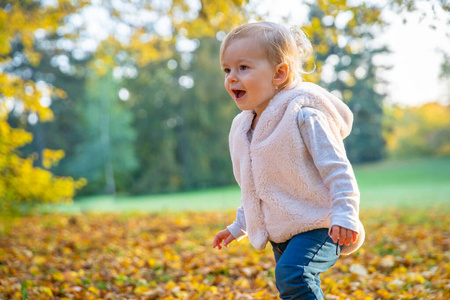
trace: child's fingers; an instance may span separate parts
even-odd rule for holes
[[[335,226],[332,226],[330,234],[332,239],[334,243],[337,243],[339,239],[339,231],[338,226],[334,225]]]
[[[346,229],[346,236],[345,245],[351,245],[349,244],[353,243],[353,231],[351,230]]]
[[[220,251],[221,247],[222,249],[221,244],[222,238],[219,232],[215,237],[213,243],[213,248],[214,248],[218,247]]]
[[[235,239],[233,235],[231,233],[227,238],[223,244],[223,246],[227,247],[229,243],[230,243]]]
[[[353,231],[352,234],[352,243],[355,243],[357,239],[358,233]]]
[[[214,248],[217,247],[220,251],[222,249],[221,240],[217,241],[217,242],[214,247]]]
[[[333,225],[330,232],[330,235],[334,243],[338,243],[339,241],[339,245],[349,245],[356,242],[358,234],[358,233],[349,229],[340,226],[334,225]]]
[[[341,227],[340,226],[339,235],[339,245],[344,245],[345,243],[346,238],[347,234],[347,230],[345,228]]]

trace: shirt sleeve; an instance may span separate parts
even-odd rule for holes
[[[230,232],[236,239],[238,241],[242,239],[247,236],[246,229],[246,224],[243,206],[239,206],[241,207],[237,208],[236,215],[236,220],[230,225],[227,228]]]
[[[337,225],[354,231],[359,233],[359,207],[360,195],[355,176],[351,165],[346,155],[345,149],[332,133],[326,116],[321,112],[317,110],[309,108],[302,108],[302,113],[303,119],[300,124],[300,131],[303,139],[326,187],[329,189],[331,197],[331,207],[330,230],[333,225]]]

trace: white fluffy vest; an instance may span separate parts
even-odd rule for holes
[[[325,113],[333,133],[344,148],[342,140],[350,133],[353,117],[351,112],[342,101],[318,86],[310,83],[302,83],[296,88],[280,92],[272,99],[260,118],[250,143],[247,136],[254,116],[253,111],[243,111],[234,119],[230,133],[230,150],[235,178],[241,188],[242,203],[244,208],[247,231],[250,241],[256,249],[264,249],[267,241],[284,242],[299,233],[318,228],[328,228],[330,224],[330,213],[331,197],[302,139],[298,127],[302,117],[300,111],[303,106],[311,107]]]

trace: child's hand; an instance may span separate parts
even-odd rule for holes
[[[224,241],[223,246],[227,247],[229,243],[230,243],[234,240],[235,240],[234,236],[232,235],[228,229],[225,229],[216,234],[213,244],[213,248],[218,247],[219,250],[222,249],[222,245],[221,244],[224,239]]]
[[[358,234],[357,232],[351,230],[337,225],[333,225],[330,232],[330,235],[334,243],[337,243],[339,240],[339,245],[349,245],[356,242],[356,241]]]

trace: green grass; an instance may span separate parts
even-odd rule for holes
[[[369,164],[355,166],[355,172],[361,193],[361,210],[367,209],[389,207],[409,208],[420,207],[439,206],[450,209],[450,157],[441,157],[439,158],[427,158],[383,161],[379,163]],[[96,196],[78,199],[71,205],[58,206],[58,210],[65,212],[98,211],[143,211],[218,210],[227,210],[234,209],[240,205],[240,192],[237,186],[218,188],[173,194],[126,197]]]
[[[450,208],[450,157],[439,157],[437,158],[428,158],[385,161],[380,163],[363,165],[355,168],[355,172],[361,192],[361,208],[370,208],[391,206],[400,207],[416,207],[439,206]]]
[[[240,205],[240,191],[238,187],[234,186],[228,187],[200,190],[171,194],[150,195],[138,196],[120,196],[116,197],[104,195],[100,196],[85,197],[74,201],[73,205],[60,205],[60,210],[66,212],[81,211],[170,211],[191,210],[195,211],[200,210],[212,211],[213,210],[225,210],[234,209]]]

